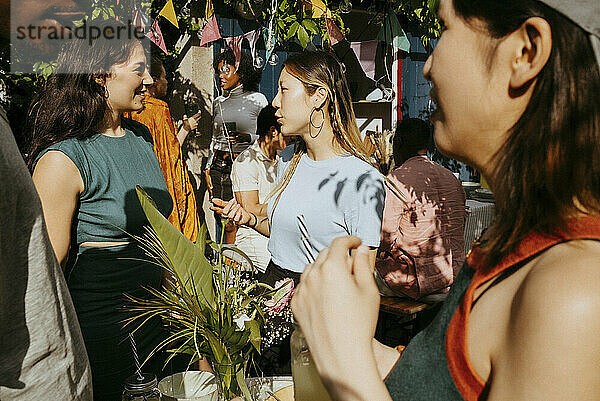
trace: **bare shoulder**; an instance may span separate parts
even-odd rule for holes
[[[585,240],[560,244],[548,250],[531,262],[531,267],[521,282],[510,304],[509,321],[500,347],[493,352],[493,378],[489,400],[517,399],[542,400],[576,399],[581,400],[594,399],[600,392],[600,374],[597,368],[597,362],[600,358],[600,262],[600,242]]]
[[[522,282],[513,300],[511,316],[511,326],[532,346],[537,343],[551,343],[555,346],[570,347],[584,346],[584,355],[590,355],[596,352],[596,356],[600,358],[600,338],[597,334],[600,330],[600,242],[591,240],[583,240],[565,243],[555,246],[538,257]]]
[[[33,172],[32,177],[38,191],[42,188],[61,190],[75,190],[79,193],[83,192],[84,186],[80,172],[74,162],[63,152],[55,150],[51,150],[42,156],[37,163]]]
[[[537,297],[543,295],[547,301],[552,299],[557,300],[565,296],[564,302],[568,303],[575,299],[590,297],[600,299],[600,241],[588,240],[579,240],[563,243],[555,246],[545,252],[534,261],[531,269],[523,281],[520,292],[525,296]]]

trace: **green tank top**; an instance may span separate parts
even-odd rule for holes
[[[131,241],[129,234],[139,235],[142,231],[142,227],[148,223],[139,202],[135,189],[136,185],[143,187],[155,201],[159,210],[165,217],[171,213],[172,201],[166,186],[160,166],[153,151],[151,135],[147,127],[131,120],[123,119],[124,136],[113,137],[97,134],[85,139],[67,139],[51,146],[41,152],[36,161],[49,151],[53,150],[60,151],[70,158],[79,170],[85,188],[80,195],[74,222],[74,237],[71,243],[74,247],[86,241],[112,241],[116,242]]]

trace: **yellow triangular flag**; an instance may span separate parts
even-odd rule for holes
[[[208,19],[214,14],[214,9],[213,5],[212,0],[207,0],[206,4],[205,13],[205,18]]]
[[[313,13],[312,17],[315,18],[319,18],[323,17],[324,14],[326,18],[332,18],[332,14],[330,10],[325,5],[322,0],[310,0],[311,2],[312,9]]]
[[[178,23],[175,12],[173,2],[173,0],[168,0],[164,7],[162,9],[159,13],[159,15],[164,17],[166,19],[172,24],[179,29]]]

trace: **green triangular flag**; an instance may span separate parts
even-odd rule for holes
[[[396,47],[404,51],[409,52],[410,50],[410,43],[397,18],[395,13],[389,13],[379,33],[378,32],[377,40],[385,42],[391,44]]]

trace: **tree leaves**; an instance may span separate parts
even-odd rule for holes
[[[304,27],[305,26],[299,26],[297,33],[297,37],[300,42],[302,48],[306,48],[307,45],[310,39],[308,33]]]

